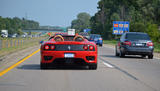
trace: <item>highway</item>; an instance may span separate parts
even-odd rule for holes
[[[98,66],[97,70],[88,70],[84,68],[72,68],[41,70],[39,66],[40,64],[40,54],[39,52],[35,54],[16,67],[11,70],[2,76],[0,78],[0,91],[160,91],[160,60],[158,59],[152,59],[142,58],[138,56],[128,56],[124,58],[115,57],[114,50],[113,48],[102,47],[98,47]]]

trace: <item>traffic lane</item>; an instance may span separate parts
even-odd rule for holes
[[[152,91],[153,89],[149,87],[134,79],[133,79],[122,72],[114,68],[107,67],[102,60],[98,59],[98,69],[96,70],[75,69],[57,69],[45,70],[41,70],[39,66],[40,62],[40,53],[37,53],[20,65],[1,77],[0,80],[0,90],[3,91],[83,91],[132,91],[136,91],[134,90],[141,91]],[[103,49],[101,52],[99,49],[99,53],[103,52]]]
[[[11,70],[11,71],[4,75],[2,77],[0,80],[0,90],[5,91],[53,91],[53,88],[56,91],[62,91],[66,90],[69,91],[68,88],[67,84],[68,80],[67,82],[67,75],[62,72],[58,72],[58,73],[51,70],[40,70],[40,54],[38,53],[36,54],[17,67]],[[64,85],[58,89],[57,89],[53,87],[58,87],[58,86]],[[50,86],[52,89],[52,90],[49,88]],[[66,84],[67,85],[65,85],[62,84]],[[56,74],[53,74],[54,73]]]
[[[160,90],[159,83],[160,85],[160,78],[159,80],[160,74],[160,60],[158,59],[152,59],[142,58],[139,56],[127,56],[124,58],[116,57],[115,54],[115,50],[112,48],[102,47],[104,48],[98,48],[100,49],[98,50],[103,52],[99,52],[99,56],[103,58],[114,65],[118,66],[118,68],[120,68],[124,70],[130,74],[135,77],[140,81],[148,86],[157,90]]]

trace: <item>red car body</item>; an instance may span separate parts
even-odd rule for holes
[[[90,42],[86,39],[83,40],[85,41],[55,41],[52,36],[49,41],[43,42],[41,45],[41,64],[40,64],[42,69],[50,67],[54,67],[69,66],[89,66],[89,69],[97,69],[97,47],[95,43],[91,42]],[[68,36],[67,34],[67,37],[71,37],[73,38],[76,36]],[[62,37],[66,37],[66,34],[65,36]]]

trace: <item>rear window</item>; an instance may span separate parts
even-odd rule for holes
[[[150,40],[150,37],[146,34],[127,34],[126,37],[126,39],[131,40]]]
[[[79,35],[85,36],[89,36],[89,34],[84,32],[80,32],[82,33],[79,33]]]
[[[100,35],[96,35],[96,38],[100,38],[101,36]]]
[[[97,38],[101,38],[101,35],[90,35],[90,38],[94,39]]]

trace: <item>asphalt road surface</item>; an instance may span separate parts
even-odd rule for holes
[[[138,56],[128,56],[124,58],[115,57],[114,54],[114,49],[110,48],[103,47],[99,47],[98,50],[98,69],[96,70],[89,70],[82,68],[56,69],[44,70],[40,70],[39,64],[40,62],[40,54],[39,52],[34,55],[13,69],[8,72],[0,78],[0,91],[160,91],[160,60],[158,59],[152,59],[142,58]]]

